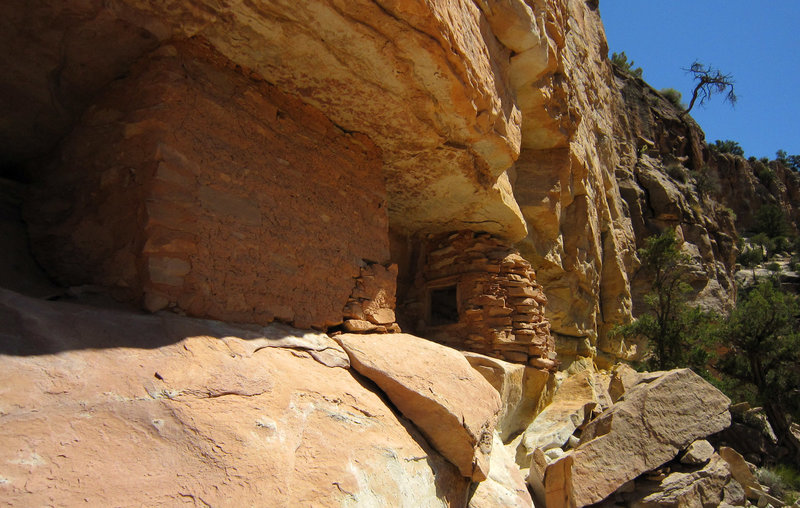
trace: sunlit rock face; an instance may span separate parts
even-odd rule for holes
[[[676,226],[696,262],[694,287],[709,306],[722,308],[730,293],[731,221],[676,196],[682,188],[659,177],[672,157],[690,170],[709,163],[725,186],[740,180],[723,174],[730,165],[704,151],[701,132],[655,102],[645,83],[613,75],[599,12],[593,3],[574,0],[439,0],[263,2],[38,1],[30,4],[15,0],[0,5],[0,37],[9,49],[0,58],[8,72],[0,77],[6,114],[0,126],[3,175],[52,189],[69,180],[77,190],[82,171],[111,171],[82,197],[100,213],[100,201],[113,201],[95,235],[88,225],[74,237],[104,244],[103,248],[73,249],[69,257],[51,246],[71,234],[66,228],[51,236],[46,224],[33,234],[40,259],[60,281],[109,285],[138,295],[149,309],[170,307],[196,315],[260,322],[278,319],[302,326],[330,327],[347,318],[356,279],[366,267],[399,265],[399,279],[414,280],[415,267],[394,257],[387,231],[411,244],[427,236],[467,230],[492,235],[518,250],[535,271],[548,301],[547,317],[563,362],[582,356],[634,359],[642,350],[607,334],[614,325],[630,319],[647,281],[638,275],[637,251],[646,236]],[[189,217],[211,209],[210,222],[170,230],[208,237],[218,224],[224,234],[207,242],[218,246],[195,254],[164,251],[196,248],[161,236],[157,245],[143,228],[158,214],[147,195],[171,202],[187,199]],[[244,177],[223,183],[225,156],[187,164],[184,174],[196,187],[174,200],[161,183],[131,192],[123,190],[131,169],[148,183],[170,177],[147,165],[172,157],[166,148],[178,144],[178,155],[240,153],[234,164]],[[96,144],[125,148],[149,138],[150,156],[108,146],[106,159],[82,143],[92,137],[89,126],[132,124],[138,127]],[[157,59],[176,58],[188,73],[180,89],[179,72],[146,75],[148,92],[136,92],[137,83]],[[217,252],[233,232],[266,247],[259,253]],[[292,246],[307,234],[318,240],[322,250],[291,247],[291,259],[274,262],[288,249],[269,239],[284,235]],[[292,133],[276,127],[285,119],[270,116],[288,103],[297,104]],[[26,204],[31,224],[45,221],[45,200]],[[193,90],[213,98],[196,109],[177,100]],[[261,290],[252,277],[274,287],[301,287],[297,292]],[[205,272],[186,286],[205,297],[190,298],[179,282]],[[214,55],[212,66],[203,64],[205,56],[185,51],[193,46]],[[231,202],[217,192],[224,186],[239,185]],[[306,281],[284,276],[299,267],[311,274]],[[249,114],[213,115],[232,104]],[[46,258],[81,260],[62,267]],[[664,191],[661,202],[652,202],[652,189]],[[108,224],[118,224],[117,234],[108,239]],[[160,258],[152,261],[142,253],[149,248]],[[242,231],[257,222],[264,232]],[[270,267],[253,275],[252,263]],[[786,197],[797,190],[783,182]],[[263,188],[280,189],[270,197]]]
[[[6,73],[2,85],[15,100],[10,102],[10,113],[3,127],[4,151],[10,162],[22,163],[53,147],[98,92],[111,81],[127,74],[130,64],[167,40],[202,38],[233,63],[315,107],[343,130],[364,133],[381,149],[393,223],[410,233],[421,229],[441,231],[478,228],[515,240],[525,236],[525,227],[505,173],[519,153],[522,117],[507,76],[512,52],[508,45],[520,38],[529,50],[547,41],[539,36],[530,9],[522,2],[486,2],[480,9],[474,2],[458,1],[340,2],[336,1],[288,2],[161,2],[117,1],[7,3],[2,7],[4,40],[19,51],[5,52],[3,64],[16,72]]]
[[[614,85],[607,54],[608,50],[599,14],[584,2],[536,2],[550,43],[550,71],[529,86],[521,97],[536,97],[536,115],[523,115],[523,148],[515,167],[514,191],[529,227],[529,234],[519,245],[520,250],[532,263],[548,297],[548,314],[560,356],[565,362],[576,356],[593,356],[599,348],[614,357],[635,354],[635,347],[622,343],[611,344],[604,341],[608,331],[614,324],[628,320],[632,309],[628,278],[635,263],[635,242],[625,204],[620,195],[615,173],[631,153],[622,113],[622,100]],[[544,136],[534,126],[557,125],[561,136]],[[522,107],[524,114],[533,108]]]

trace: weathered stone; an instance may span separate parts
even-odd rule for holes
[[[612,401],[615,402],[621,398],[625,393],[639,383],[647,383],[656,379],[664,373],[662,372],[638,372],[628,365],[623,363],[614,366],[608,390]]]
[[[518,508],[535,508],[525,482],[513,459],[504,448],[502,438],[495,432],[493,436],[493,441],[490,459],[490,469],[487,479],[479,483],[469,501],[468,508],[493,508],[497,507]]]
[[[731,506],[741,506],[745,504],[744,493],[740,485],[732,479],[724,460],[714,453],[706,466],[697,471],[687,473],[679,472],[672,473],[662,480],[658,486],[653,488],[654,491],[630,500],[628,505],[633,508],[680,507],[713,507],[720,506],[724,503]]]
[[[546,457],[541,449],[536,449],[530,456],[530,462],[526,481],[532,492],[535,505],[544,507],[546,499],[544,481],[545,473],[548,463]]]
[[[476,481],[484,480],[489,470],[489,455],[492,445],[492,436],[501,404],[497,391],[477,372],[473,369],[461,353],[433,342],[406,334],[394,334],[385,336],[344,334],[335,337],[350,357],[351,364],[358,372],[376,383],[398,409],[422,431],[436,449],[459,469],[461,474]]]
[[[746,497],[754,500],[758,500],[761,487],[742,456],[732,448],[722,446],[719,450],[719,454],[726,463],[733,477],[744,488]]]
[[[464,506],[469,484],[454,467],[426,444],[424,439],[374,392],[353,377],[347,368],[331,368],[313,359],[311,354],[335,351],[346,358],[338,345],[323,334],[306,332],[279,325],[246,328],[167,314],[156,316],[25,298],[0,289],[0,405],[3,431],[0,435],[3,502],[16,506],[62,505],[67,506],[180,505],[187,501],[216,506]]]
[[[367,320],[372,323],[377,324],[384,325],[393,323],[395,320],[395,314],[393,310],[388,308],[378,308],[380,309],[371,310],[365,312]]]
[[[546,401],[549,382],[552,378],[551,374],[519,364],[507,362],[475,353],[464,352],[464,355],[472,367],[484,376],[489,383],[499,392],[502,403],[502,409],[498,416],[496,430],[503,441],[527,427],[535,416],[541,409]]]
[[[545,479],[548,507],[583,506],[603,500],[621,485],[643,473],[653,469],[670,460],[693,441],[720,431],[730,424],[729,399],[689,369],[669,371],[649,383],[640,383],[626,393],[624,398],[587,425],[583,430],[579,446],[548,467]]]
[[[523,443],[529,455],[536,449],[546,451],[552,448],[563,447],[577,428],[581,427],[590,415],[592,410],[599,404],[598,388],[592,372],[584,371],[565,379],[558,388],[551,403],[541,412],[527,428],[524,433]]]
[[[368,333],[373,332],[377,330],[378,326],[368,321],[364,320],[353,319],[349,319],[344,321],[343,326],[344,330],[348,332],[355,333]]]
[[[699,465],[706,464],[711,458],[714,453],[714,448],[709,442],[703,439],[695,441],[688,447],[680,458],[680,463],[688,465]]]

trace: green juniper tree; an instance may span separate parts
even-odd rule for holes
[[[703,369],[706,358],[702,344],[704,336],[705,324],[713,321],[711,316],[699,309],[690,307],[687,302],[691,287],[683,281],[689,272],[689,257],[681,251],[673,229],[668,229],[659,235],[649,237],[646,241],[645,247],[639,250],[639,255],[642,262],[641,270],[652,277],[652,290],[644,297],[649,311],[639,316],[633,323],[619,327],[616,332],[628,337],[646,337],[651,348],[651,357],[648,362],[650,368],[665,369],[681,366],[694,365]]]
[[[790,431],[790,417],[800,421],[800,301],[797,296],[781,290],[776,280],[767,280],[742,290],[736,306],[717,333],[717,345],[725,351],[717,362],[716,368],[722,373],[735,379],[744,388],[753,388],[759,403],[763,405],[767,417],[782,445],[794,453],[794,462],[800,466],[800,441]]]
[[[643,71],[641,67],[634,68],[634,61],[632,60],[628,61],[627,57],[624,51],[620,53],[613,52],[611,58],[612,63],[629,74],[639,78],[642,78]]]

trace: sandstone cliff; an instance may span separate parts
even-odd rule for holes
[[[647,285],[636,252],[648,236],[673,226],[693,261],[692,284],[698,304],[724,310],[732,301],[737,232],[750,227],[758,207],[775,202],[797,224],[800,188],[796,176],[774,163],[772,181],[757,178],[754,163],[708,150],[701,129],[647,84],[612,68],[597,2],[577,0],[366,0],[149,2],[137,0],[11,0],[0,5],[3,122],[0,126],[0,218],[8,239],[0,283],[1,351],[7,366],[0,407],[7,470],[0,471],[0,488],[17,504],[76,504],[84,498],[99,504],[142,502],[321,504],[335,506],[530,506],[533,502],[519,470],[541,498],[547,459],[563,481],[546,485],[550,497],[594,503],[726,423],[726,399],[685,373],[635,379],[637,398],[663,388],[668,407],[677,382],[701,388],[713,404],[712,426],[680,436],[591,493],[571,489],[568,479],[596,468],[597,450],[645,439],[637,425],[612,428],[610,415],[589,427],[604,440],[583,445],[577,435],[602,409],[623,414],[628,406],[611,404],[608,376],[593,369],[640,357],[645,345],[609,338],[609,330],[639,314]],[[558,367],[583,376],[574,392],[567,382],[538,423],[547,427],[544,438],[527,429],[556,391]],[[693,428],[700,407],[682,407],[674,425]],[[154,496],[148,500],[126,474],[138,481],[151,477]],[[708,465],[719,484],[730,485],[716,456]],[[107,450],[121,456],[129,470],[108,469]],[[718,183],[711,191],[698,189],[698,174]],[[104,474],[86,476],[81,468],[94,463]]]

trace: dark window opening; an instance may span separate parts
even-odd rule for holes
[[[434,326],[458,323],[459,319],[457,296],[457,286],[454,285],[443,288],[433,289],[430,294],[430,325]]]

